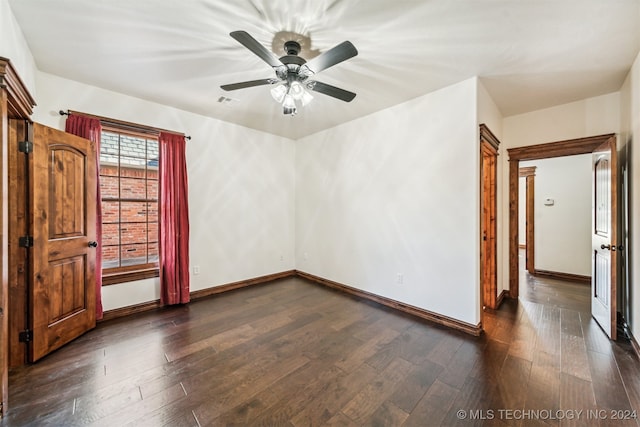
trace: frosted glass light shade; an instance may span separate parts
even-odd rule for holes
[[[287,89],[285,85],[278,85],[274,87],[270,91],[272,96],[278,103],[282,103],[287,93]]]
[[[303,89],[303,93],[301,101],[303,106],[305,106],[308,104],[313,100],[313,96],[307,91],[304,91]]]
[[[307,91],[301,83],[297,81],[291,82],[283,82],[272,87],[270,91],[274,100],[282,105],[284,115],[295,115],[297,112],[297,108],[296,101],[299,101],[302,106],[305,106],[313,100],[313,96]]]
[[[290,88],[290,92],[289,92],[295,100],[301,100],[305,92],[304,88],[303,87],[299,82],[295,81],[291,83]]]

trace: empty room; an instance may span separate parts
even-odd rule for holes
[[[2,192],[0,319],[0,425],[297,426],[640,425],[640,291],[634,286],[640,271],[640,180],[640,133],[640,0],[481,1],[475,0],[276,0],[102,1],[0,0],[0,181]]]

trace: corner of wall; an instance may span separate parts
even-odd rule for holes
[[[506,186],[502,184],[508,175],[503,171],[508,170],[507,156],[505,154],[506,148],[503,143],[503,116],[495,102],[482,82],[482,80],[478,78],[477,91],[477,117],[478,125],[485,124],[498,139],[501,143],[498,152],[497,179],[498,183],[497,200],[498,208],[497,223],[497,290],[499,294],[508,289],[508,258],[504,255],[508,253],[508,246],[504,243],[508,241],[508,216],[504,217],[504,210],[500,209],[508,194],[508,182]],[[480,219],[478,216],[478,228]],[[477,192],[480,193],[480,187]],[[477,207],[479,212],[480,206]]]
[[[630,70],[620,91],[620,138],[628,168],[628,187],[627,191],[628,201],[628,222],[629,227],[627,241],[622,244],[627,247],[628,269],[626,279],[627,286],[623,293],[622,298],[623,307],[620,307],[632,332],[636,336],[640,335],[640,288],[634,285],[640,272],[640,258],[638,254],[640,250],[640,223],[639,219],[640,205],[640,178],[640,150],[638,146],[640,142],[640,52],[636,58]]]
[[[502,140],[503,130],[503,115],[494,101],[491,95],[483,84],[481,79],[478,79],[477,90],[477,110],[478,124],[485,124],[499,140]]]
[[[302,138],[296,145],[296,269],[373,294],[411,305],[475,325],[480,320],[479,279],[479,219],[467,213],[478,210],[479,167],[477,77],[466,80],[345,124]],[[452,293],[463,297],[451,299]]]
[[[15,18],[8,1],[0,1],[0,56],[4,57],[10,60],[25,84],[30,94],[35,98],[36,92],[35,76],[37,69],[34,57],[27,43],[22,31]]]

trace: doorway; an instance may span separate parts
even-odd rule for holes
[[[525,264],[527,273],[532,275],[548,277],[552,279],[581,282],[587,284],[591,283],[591,240],[592,166],[592,154],[583,154],[520,162],[519,209],[519,237],[521,261]]]
[[[598,136],[555,142],[544,144],[508,149],[509,159],[509,293],[512,298],[517,299],[519,294],[518,254],[519,248],[519,226],[518,222],[519,208],[519,188],[520,162],[527,160],[537,160],[581,154],[588,154],[596,152],[600,146],[605,145],[610,141],[615,139],[615,134],[607,134]],[[615,295],[615,267],[611,279],[611,286]],[[615,327],[610,333],[611,338],[615,340]],[[610,309],[615,317],[615,303]]]
[[[95,145],[88,140],[35,123],[10,119],[9,124],[9,155],[8,168],[10,173],[8,226],[10,241],[8,254],[9,260],[9,316],[8,329],[9,343],[8,366],[13,367],[36,361],[95,326],[95,249],[91,242],[95,236],[95,199],[97,191],[95,180]]]

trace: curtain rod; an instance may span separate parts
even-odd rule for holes
[[[146,131],[151,130],[158,132],[167,132],[175,134],[184,136],[186,140],[191,140],[191,136],[187,136],[182,133],[164,129],[158,128],[151,126],[141,125],[129,122],[108,118],[101,116],[70,110],[65,111],[63,110],[59,110],[59,115],[65,115],[69,116],[73,114],[83,115],[89,117],[98,119],[108,125],[110,124],[128,128],[132,130],[142,131]]]

